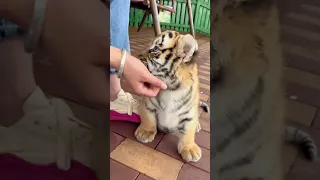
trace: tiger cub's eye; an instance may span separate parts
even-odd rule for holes
[[[160,51],[160,48],[157,46],[156,46],[148,51],[151,53],[154,53]]]

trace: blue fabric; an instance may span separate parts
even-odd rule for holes
[[[126,49],[127,52],[130,53],[129,31],[129,22],[130,4],[130,0],[110,0],[110,45],[120,49]],[[115,71],[117,70],[111,68],[110,70],[110,74],[117,72]]]
[[[11,22],[4,19],[1,19],[0,17],[0,41],[1,41],[17,33],[18,33],[19,29],[19,27],[15,24]]]

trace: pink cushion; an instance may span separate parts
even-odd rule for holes
[[[76,161],[72,161],[72,165],[70,170],[66,171],[62,171],[57,168],[55,163],[50,164],[46,165],[38,165],[32,164],[22,159],[10,154],[0,154],[0,179],[7,180],[96,180],[95,174],[93,170],[87,167]]]

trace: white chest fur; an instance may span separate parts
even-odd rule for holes
[[[156,116],[157,114],[157,122],[159,127],[167,128],[168,129],[172,131],[173,130],[177,130],[178,128],[179,123],[183,117],[181,115],[182,113],[187,111],[190,107],[191,103],[192,103],[190,99],[188,103],[187,101],[189,98],[193,99],[193,98],[187,95],[191,93],[190,92],[190,88],[183,88],[173,91],[167,90],[163,91],[162,90],[156,98],[151,98],[150,101],[152,101],[158,106],[156,107],[155,107],[157,111]],[[195,113],[193,111],[189,111],[187,115],[191,113]]]

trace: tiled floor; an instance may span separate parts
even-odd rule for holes
[[[320,148],[320,115],[319,111],[320,105],[320,53],[319,49],[320,45],[320,2],[315,0],[294,0],[289,2],[279,1],[279,5],[281,18],[282,36],[282,41],[284,45],[284,54],[286,58],[285,62],[285,78],[287,85],[286,94],[288,107],[287,112],[286,119],[289,123],[299,127],[311,134]],[[287,145],[284,148],[284,156],[286,180],[311,180],[320,179],[320,163],[313,163],[306,161],[297,148]]]
[[[202,129],[196,136],[196,141],[202,150],[202,157],[199,162],[187,164],[183,162],[180,156],[177,152],[177,137],[159,132],[155,139],[152,143],[144,144],[137,142],[134,136],[134,132],[138,125],[128,122],[110,121],[110,148],[111,180],[148,180],[152,179],[161,180],[210,180],[210,128],[209,115],[201,110],[200,118]],[[209,97],[210,87],[209,76],[210,72],[209,51],[210,46],[209,41],[209,37],[202,36],[197,33],[197,37],[199,45],[199,58],[197,59],[199,67],[200,86],[201,94],[200,93],[201,100],[209,104]],[[143,29],[140,33],[135,32],[135,28],[131,28],[130,31],[131,53],[135,55],[146,48],[151,42],[154,37],[153,29],[147,28]]]

